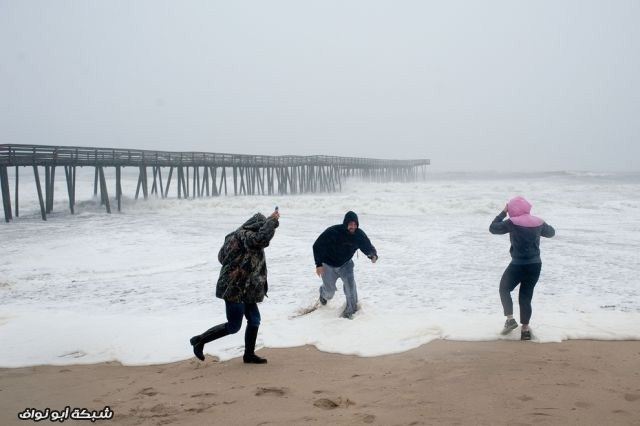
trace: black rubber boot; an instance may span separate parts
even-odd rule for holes
[[[195,336],[190,339],[190,343],[193,347],[194,355],[203,362],[205,358],[203,352],[204,345],[209,342],[225,336],[229,334],[226,328],[226,323],[220,324],[213,327],[204,332],[203,334]]]
[[[244,363],[257,364],[267,364],[267,359],[255,355],[255,346],[259,327],[247,325],[245,333],[245,352],[243,358]]]

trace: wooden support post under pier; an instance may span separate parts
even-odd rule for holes
[[[173,166],[171,166],[170,169],[165,190],[164,198],[166,198],[168,195],[170,185],[173,172]]]
[[[189,197],[189,188],[188,184],[189,178],[189,168],[187,167],[183,167],[182,172],[182,180],[183,198],[188,199]],[[185,175],[185,171],[186,169],[186,173]]]
[[[72,166],[64,166],[65,175],[66,187],[67,185],[68,200],[70,212],[72,214],[74,214],[73,198],[72,194],[71,169]]]
[[[186,169],[186,179],[183,171],[183,186],[185,198],[188,199],[190,195],[189,186],[190,175],[189,171],[189,167],[188,166],[184,169]]]
[[[143,165],[140,169],[140,171],[142,179],[142,187],[144,199],[147,200],[148,198],[148,190],[147,171],[147,167]]]
[[[270,167],[268,167],[266,172],[267,176],[266,175],[267,183],[267,191],[268,195],[272,195],[273,193],[273,181],[272,168]]]
[[[45,210],[47,214],[50,213],[49,206],[49,197],[50,177],[50,168],[49,166],[45,166]]]
[[[259,168],[257,167],[252,167],[252,195],[254,195],[257,193],[259,193],[258,182]]]
[[[122,188],[121,185],[121,168],[120,166],[116,166],[116,190],[117,208],[119,213],[121,210]]]
[[[101,192],[101,197],[106,208],[107,213],[111,213],[110,203],[107,188],[103,167],[99,167],[100,188]]]
[[[19,166],[16,166],[15,169],[15,218],[19,217]]]
[[[206,193],[206,198],[210,196],[209,183],[209,167],[205,166],[203,167],[202,186],[200,189],[200,193],[204,196]],[[205,191],[206,188],[206,192]]]
[[[158,167],[158,178],[160,190],[161,198],[165,199],[163,188],[162,172],[162,168],[160,167]]]
[[[182,166],[179,166],[178,169],[178,173],[177,180],[176,184],[178,185],[178,199],[179,201],[182,197]]]
[[[218,195],[217,178],[217,166],[213,166],[209,169],[211,169],[212,189],[212,193],[213,197]]]
[[[257,170],[257,182],[258,190],[262,196],[263,194],[264,196],[264,168],[260,169],[259,167]]]
[[[104,189],[102,185],[103,181],[103,171],[102,167],[98,167],[99,177],[99,191],[101,203],[101,205],[105,205],[108,200],[109,199],[105,200],[105,193]]]
[[[244,179],[244,174],[245,168],[241,167],[239,167],[240,184],[239,193],[242,194],[244,193],[246,196],[246,191]]]
[[[98,176],[99,174],[97,166],[96,166],[95,170],[94,179],[94,197],[98,196],[97,195],[98,185]]]
[[[47,213],[51,213],[53,210],[54,197],[55,179],[55,174],[56,166],[50,166],[49,171],[50,174],[49,181],[48,200]]]
[[[155,194],[157,199],[158,195],[158,191],[157,176],[158,167],[153,166],[152,169],[153,179],[152,183],[151,192],[152,195]]]
[[[6,166],[0,166],[0,189],[2,194],[4,213],[6,222],[10,222],[13,218],[12,217],[12,208],[10,198],[10,192],[8,178],[8,172]]]
[[[197,191],[197,197],[201,199],[203,192],[201,191],[200,182],[200,167],[196,166],[195,168],[194,166],[194,181],[195,185],[194,192],[194,199],[196,195],[196,189]]]
[[[197,182],[198,168],[194,166],[193,170],[192,189],[193,198],[195,199],[197,196],[197,190],[198,190],[197,186]]]
[[[234,195],[238,195],[237,184],[237,169],[234,165],[233,167],[233,175],[234,191]]]
[[[228,195],[227,182],[227,178],[226,167],[222,167],[221,186],[222,188],[222,178],[224,181],[224,188],[225,196]],[[221,195],[221,190],[219,190],[219,194]]]
[[[136,188],[135,196],[135,200],[137,200],[139,196],[139,192],[142,185],[142,176],[140,172],[139,175]]]
[[[77,166],[73,166],[72,169],[72,205],[74,208],[75,210],[75,206],[76,196],[75,198],[76,190],[76,172]],[[71,168],[70,171],[71,173]]]
[[[161,198],[165,198],[163,188],[161,171],[161,167],[157,166],[152,167],[153,173],[153,181],[151,190],[151,194],[155,194],[157,199],[159,193]]]
[[[41,214],[42,219],[46,221],[47,220],[46,215],[46,210],[43,198],[42,190],[38,171],[38,166],[33,166],[34,173],[34,177],[36,185],[38,196],[40,206]]]

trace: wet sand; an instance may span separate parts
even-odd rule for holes
[[[640,425],[640,341],[585,341],[542,344],[516,341],[470,342],[436,341],[402,354],[368,358],[322,353],[311,347],[259,350],[259,354],[269,359],[268,365],[243,365],[241,358],[219,363],[209,355],[204,363],[194,359],[163,365],[133,367],[112,363],[66,366],[41,366],[0,370],[0,425],[31,424],[34,420],[20,420],[17,415],[27,408],[63,410],[66,406],[100,411],[107,405],[114,413],[113,420],[98,420],[93,424],[152,425],[172,424],[199,425],[276,425],[375,424],[386,425],[477,424],[481,425],[520,424]],[[67,419],[63,424],[91,424],[87,421]],[[50,419],[38,423],[51,424]]]

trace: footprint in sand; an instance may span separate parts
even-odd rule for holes
[[[167,407],[163,404],[158,404],[154,406],[149,410],[149,411],[155,414],[163,414],[167,411]]]
[[[356,403],[347,398],[344,399],[340,397],[335,399],[323,398],[319,399],[314,402],[314,406],[320,408],[329,410],[337,408],[341,406],[347,408],[351,405],[355,405]]]
[[[321,398],[323,399],[319,399],[314,402],[314,406],[325,409],[335,409],[335,408],[339,407],[339,404],[331,400],[326,398]]]
[[[154,396],[158,394],[158,392],[153,389],[155,388],[149,387],[143,389],[138,392],[139,395],[150,396],[148,397]]]
[[[185,411],[187,412],[199,414],[206,411],[207,410],[216,406],[217,406],[217,403],[209,403],[205,404],[200,404],[196,407],[187,408]]]
[[[287,388],[271,387],[258,387],[256,392],[255,394],[256,396],[269,395],[274,395],[280,397],[284,396],[287,392]]]
[[[518,397],[517,398],[517,399],[524,402],[533,400],[534,398],[527,395],[523,395]]]
[[[202,393],[198,393],[190,395],[191,398],[207,397],[214,396],[217,394],[210,392],[200,392]]]
[[[559,386],[564,386],[571,387],[575,388],[580,386],[579,384],[570,382],[564,383],[559,382],[555,384]]]
[[[360,413],[356,415],[363,423],[367,424],[371,424],[375,422],[375,420],[376,416],[371,414]]]
[[[129,410],[128,415],[139,420],[140,419],[162,418],[166,418],[177,414],[183,410],[177,408],[166,405],[162,403],[159,403],[150,408],[142,407],[133,408]],[[162,424],[167,422],[163,420],[159,420],[156,424]],[[168,422],[172,422],[172,419],[168,419]]]
[[[636,401],[640,399],[640,395],[627,393],[627,394],[624,395],[624,399],[627,401],[632,402]]]
[[[580,401],[575,403],[575,406],[579,408],[588,408],[592,407],[593,404],[586,402],[580,402]]]

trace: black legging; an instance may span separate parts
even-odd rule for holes
[[[520,322],[525,325],[529,324],[532,312],[531,304],[534,288],[539,278],[541,267],[541,263],[534,263],[530,264],[519,265],[509,264],[501,277],[499,292],[504,311],[505,316],[513,314],[513,303],[510,292],[520,283],[519,297],[520,315]]]

